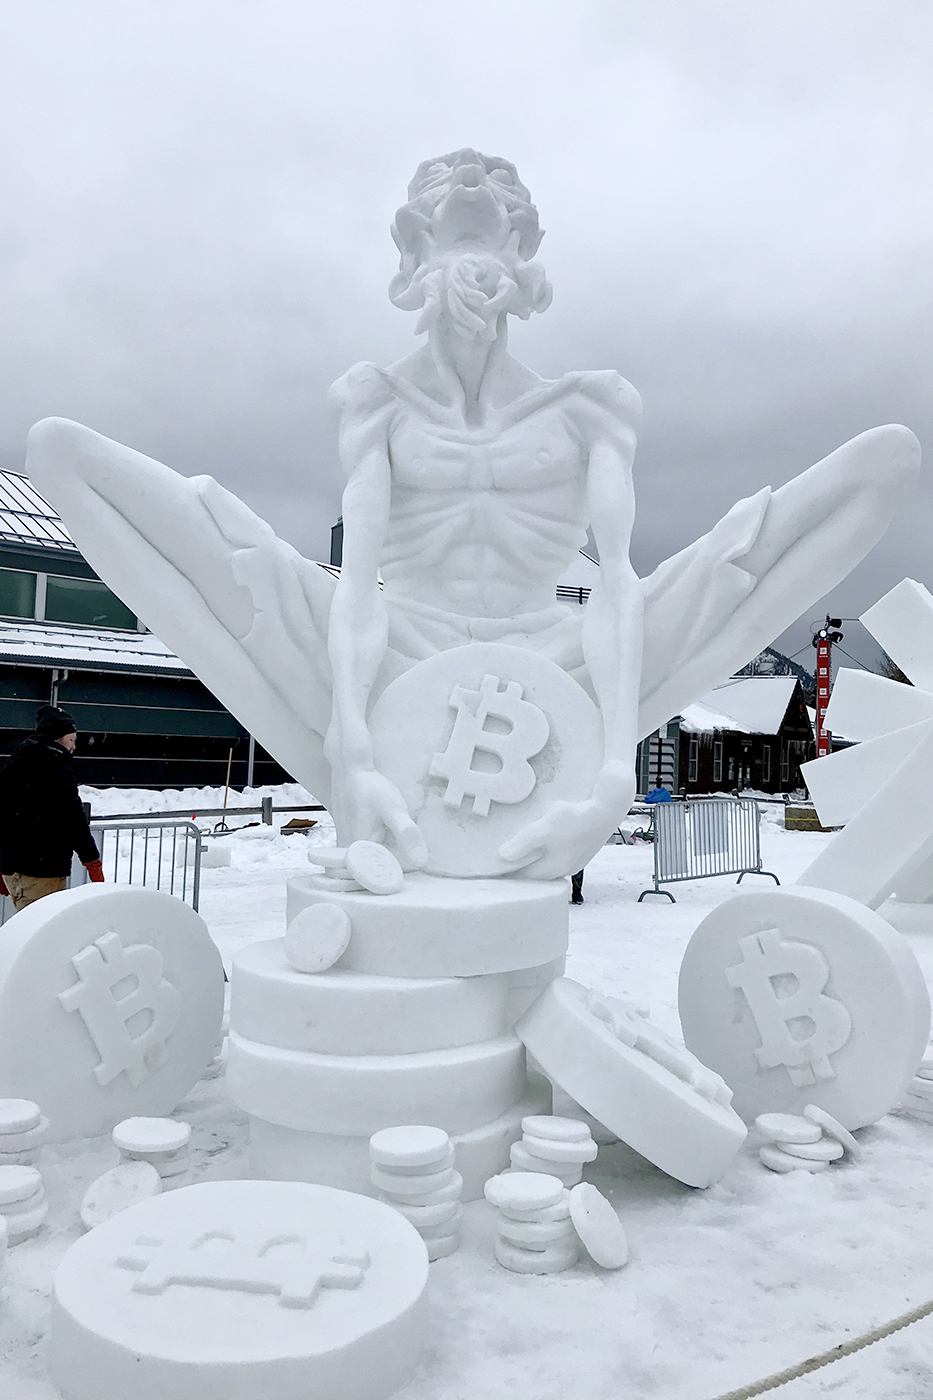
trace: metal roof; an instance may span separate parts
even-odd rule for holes
[[[0,541],[32,544],[61,551],[77,552],[77,548],[68,530],[55,510],[36,489],[26,476],[9,470],[0,470]]]
[[[0,664],[24,664],[33,666],[131,672],[146,674],[163,673],[190,675],[190,669],[152,633],[138,633],[115,629],[71,628],[44,623],[0,621]]]

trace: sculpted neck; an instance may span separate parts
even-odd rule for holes
[[[498,316],[496,338],[490,341],[478,337],[467,339],[457,331],[446,316],[442,316],[431,328],[429,335],[429,349],[441,382],[453,399],[461,405],[466,422],[479,422],[482,418],[485,407],[490,403],[491,392],[506,356],[507,342],[506,314]]]

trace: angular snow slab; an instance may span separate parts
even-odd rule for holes
[[[923,585],[911,579],[904,579],[860,616],[860,620],[896,664],[901,668],[915,686],[927,691],[933,691],[933,597]]]

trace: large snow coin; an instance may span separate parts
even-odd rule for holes
[[[749,1121],[764,1111],[802,1114],[809,1103],[824,1109],[849,1131],[876,1121],[891,1109],[905,1090],[926,1048],[930,1025],[930,1002],[921,968],[907,941],[876,913],[846,896],[815,889],[792,888],[740,894],[720,905],[702,921],[688,944],[680,971],[679,1004],[685,1042],[698,1057],[720,1073],[733,1090],[736,1110]]]
[[[195,1396],[222,1396],[226,1400],[381,1400],[405,1383],[419,1362],[426,1331],[427,1250],[414,1227],[390,1207],[372,1199],[331,1188],[291,1182],[230,1181],[189,1186],[134,1205],[96,1227],[67,1251],[53,1278],[50,1370],[64,1400],[191,1400]]]
[[[446,875],[487,876],[502,874],[516,868],[498,856],[498,848],[557,801],[589,799],[602,758],[602,725],[598,710],[581,686],[549,659],[529,649],[495,643],[479,643],[439,652],[393,680],[378,698],[369,717],[376,767],[399,788],[428,845],[428,872]]]
[[[5,928],[0,945],[0,1095],[36,1100],[48,1116],[53,1141],[102,1134],[130,1115],[161,1116],[171,1112],[199,1079],[219,1040],[223,1006],[223,971],[220,956],[202,919],[187,905],[167,894],[145,889],[93,884],[45,897],[18,914]]]
[[[747,1135],[743,1123],[729,1105],[731,1094],[721,1079],[625,1003],[602,997],[568,978],[555,979],[518,1022],[514,1030],[551,1080],[621,1139],[669,1175],[689,1185],[706,1187],[721,1178]]]

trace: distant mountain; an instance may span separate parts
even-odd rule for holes
[[[752,676],[793,675],[800,681],[806,703],[811,706],[815,705],[816,699],[815,676],[800,664],[771,647],[767,647],[734,674],[740,677]]]

